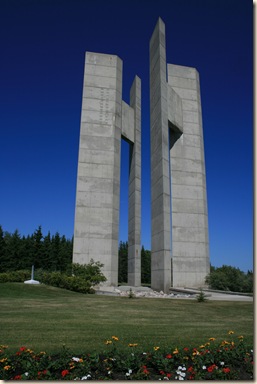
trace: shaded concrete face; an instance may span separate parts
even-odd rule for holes
[[[165,27],[163,21],[159,18],[150,42],[150,100],[151,122],[151,183],[152,225],[152,288],[167,292],[170,285],[177,287],[191,286],[196,287],[205,285],[205,278],[210,269],[209,258],[208,223],[203,138],[200,93],[199,76],[195,68],[166,64]]]
[[[122,136],[131,142],[133,157],[130,174],[139,178],[140,183],[134,183],[131,175],[131,196],[129,203],[131,213],[130,218],[133,224],[131,230],[131,239],[129,245],[134,250],[130,253],[132,265],[130,269],[131,276],[135,281],[133,265],[137,265],[138,246],[140,246],[140,228],[141,220],[135,220],[135,206],[140,208],[136,216],[140,216],[141,208],[141,163],[138,159],[141,155],[139,143],[141,142],[141,86],[140,79],[136,78],[131,91],[131,100],[132,108],[122,101],[122,62],[117,56],[87,52],[86,56],[81,121],[76,198],[75,226],[74,233],[73,262],[83,264],[89,263],[91,259],[102,262],[104,266],[102,270],[107,279],[107,285],[118,285],[118,245],[120,194],[120,152]]]

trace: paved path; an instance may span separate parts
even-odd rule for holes
[[[152,290],[151,288],[145,287],[120,286],[116,287],[106,287],[102,286],[96,290],[96,294],[100,295],[123,296],[128,296],[131,289],[135,297],[139,297],[171,299],[195,299],[196,295],[200,293],[200,291],[195,289],[189,288],[175,288],[171,290],[170,294],[165,294],[162,292],[157,292]],[[208,300],[231,301],[244,301],[253,302],[253,297],[234,294],[224,293],[213,291],[204,290],[205,295]]]

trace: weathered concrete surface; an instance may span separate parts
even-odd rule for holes
[[[128,233],[128,285],[139,286],[141,285],[141,80],[136,76],[132,85],[130,93],[130,103],[131,107],[134,112],[133,129],[133,135],[134,139],[132,143],[130,143],[130,150],[129,181],[129,213],[128,220],[129,218]]]
[[[131,221],[130,234],[130,266],[129,270],[134,284],[140,284],[137,271],[138,265],[138,251],[141,247],[140,243],[141,207],[141,163],[139,159],[141,155],[141,88],[140,79],[136,78],[131,93],[131,107],[122,101],[122,60],[114,55],[87,52],[86,56],[82,107],[77,182],[75,222],[73,256],[73,263],[88,264],[90,260],[99,261],[105,265],[102,270],[107,279],[107,285],[118,286],[118,242],[120,198],[120,152],[122,136],[132,143],[134,149],[132,159],[131,168],[130,199],[129,203],[131,212],[130,217]]]
[[[180,98],[182,102],[183,124],[183,135],[174,144],[170,150],[171,168],[172,220],[172,256],[173,286],[179,287],[188,286],[196,287],[205,285],[205,278],[210,271],[208,229],[208,218],[206,188],[205,166],[200,92],[199,75],[195,68],[181,66],[168,64],[168,83]]]
[[[169,149],[168,115],[167,94],[166,54],[165,37],[165,24],[159,19],[156,26],[150,41],[150,114],[151,136],[151,285],[153,289],[167,292],[171,284],[171,255],[170,216],[171,212],[170,199],[170,182]]]
[[[197,287],[205,285],[205,277],[210,272],[208,229],[208,219],[206,189],[205,168],[199,76],[195,68],[166,64],[165,27],[163,21],[159,18],[150,42],[150,99],[151,121],[151,150],[152,226],[152,288],[158,290],[168,291],[170,285],[178,287],[190,286]],[[172,221],[172,235],[169,229]]]

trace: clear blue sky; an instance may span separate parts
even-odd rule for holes
[[[142,80],[142,164],[142,244],[149,250],[151,245],[150,230],[150,137],[149,114],[149,40],[159,15],[166,25],[167,62],[175,64],[196,67],[200,74],[206,166],[209,221],[210,255],[212,265],[217,266],[224,264],[232,265],[246,271],[253,268],[253,47],[253,3],[249,0],[36,0],[0,0],[0,28],[1,50],[0,73],[0,222],[4,231],[14,232],[17,228],[22,235],[32,234],[40,224],[44,234],[57,232],[69,238],[73,236],[77,168],[84,61],[85,51],[117,54],[123,61],[123,99],[129,103],[129,89],[136,73]],[[120,240],[127,241],[127,210],[128,152],[127,143],[122,144],[121,208]]]

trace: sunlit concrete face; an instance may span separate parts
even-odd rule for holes
[[[198,73],[195,68],[166,64],[165,27],[163,21],[159,18],[150,42],[150,102],[151,124],[151,175],[152,257],[152,288],[167,292],[170,286],[177,287],[197,287],[205,285],[205,277],[210,272],[208,229],[208,220],[204,152],[199,77]]]
[[[122,60],[115,55],[111,55],[87,52],[86,54],[81,121],[77,181],[73,258],[73,263],[88,264],[90,260],[99,261],[105,265],[102,270],[107,279],[107,285],[118,285],[118,246],[120,195],[120,162],[121,138],[123,137],[130,143],[131,161],[130,167],[129,214],[129,281],[135,285],[141,285],[141,280],[138,274],[138,268],[141,268],[139,251],[141,247],[141,84],[140,79],[136,76],[131,89],[131,107],[122,100]]]

